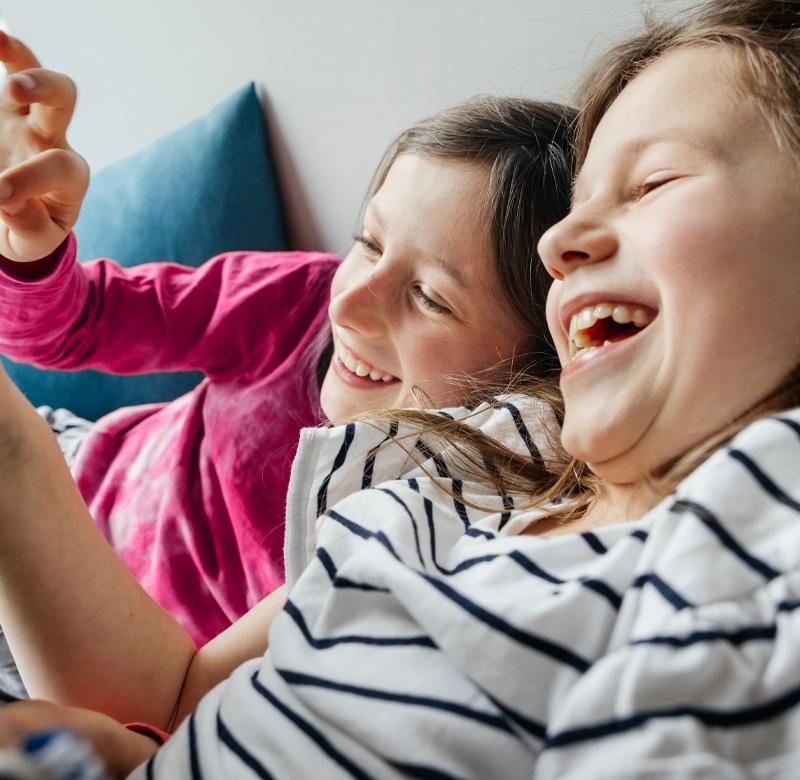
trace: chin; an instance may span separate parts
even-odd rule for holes
[[[621,435],[610,426],[600,428],[574,425],[567,419],[562,432],[562,445],[569,454],[588,465],[593,473],[612,484],[629,484],[637,481],[648,474],[655,465],[651,466],[638,441],[634,438]]]

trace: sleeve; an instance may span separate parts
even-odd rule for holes
[[[77,264],[75,237],[70,235],[50,273],[39,279],[23,279],[11,274],[6,266],[0,267],[0,351],[15,360],[63,370],[94,369],[120,374],[189,370],[199,370],[213,378],[256,371],[280,359],[280,349],[293,347],[292,339],[301,336],[318,319],[328,297],[331,277],[339,261],[333,256],[320,254],[236,252],[217,256],[196,269],[160,261],[126,269],[106,258]]]
[[[535,779],[615,778],[769,778],[794,776],[800,763],[800,674],[797,663],[797,640],[800,635],[800,571],[794,569],[740,600],[682,610],[655,635],[630,642],[595,664],[558,707],[549,727],[549,738],[534,775]]]

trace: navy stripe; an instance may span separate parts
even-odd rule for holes
[[[362,477],[361,489],[364,490],[371,487],[373,478],[375,460],[378,452],[386,443],[397,435],[398,427],[398,423],[396,420],[391,422],[388,433],[379,444],[370,449],[365,461]]]
[[[457,703],[437,698],[380,690],[347,684],[288,670],[275,668],[277,672],[289,685],[310,686],[397,704],[423,707],[447,712],[482,724],[507,733],[513,733],[504,719],[494,714],[473,709]]]
[[[581,585],[588,589],[593,591],[608,601],[608,602],[616,611],[621,607],[622,600],[621,596],[614,591],[609,585],[599,580],[592,578],[580,578]]]
[[[728,451],[729,456],[742,464],[756,481],[772,498],[797,512],[800,512],[800,503],[788,495],[776,484],[771,479],[752,459],[740,450],[734,449]]]
[[[782,601],[778,603],[776,610],[778,613],[783,612],[787,612],[792,611],[795,609],[800,608],[800,601]]]
[[[466,780],[463,778],[434,768],[421,765],[399,762],[389,762],[393,767],[409,777],[418,778],[421,780]]]
[[[698,503],[686,500],[676,500],[670,509],[674,511],[686,510],[692,512],[717,538],[723,546],[740,559],[744,563],[768,581],[777,577],[781,574],[766,563],[747,552],[720,523],[710,511]]]
[[[506,706],[484,691],[484,694],[488,696],[492,702],[507,718],[520,727],[526,732],[539,739],[544,740],[546,736],[546,726],[541,722],[530,718]]]
[[[146,763],[145,770],[146,780],[155,780],[154,768],[156,757],[159,754],[156,751]]]
[[[355,423],[348,423],[345,429],[344,437],[333,463],[331,470],[323,480],[318,492],[317,499],[317,516],[325,514],[327,507],[327,492],[330,480],[335,472],[342,466],[355,435]]]
[[[445,479],[450,479],[453,493],[453,500],[457,515],[461,520],[466,530],[470,528],[470,523],[466,507],[460,499],[463,497],[462,486],[462,481],[457,479],[452,478],[446,465],[442,458],[431,451],[421,439],[416,441],[415,448],[428,460],[432,460],[436,468],[439,477]]]
[[[333,561],[325,548],[319,547],[316,552],[316,557],[321,562],[329,577],[333,586],[337,588],[344,588],[356,589],[371,592],[389,593],[388,588],[375,586],[364,583],[355,582],[348,578],[340,577]]]
[[[436,535],[435,524],[433,516],[433,504],[431,500],[424,496],[423,501],[423,505],[426,517],[430,542],[430,548],[431,560],[435,568],[444,575],[449,576],[459,573],[481,563],[492,561],[501,556],[500,554],[491,554],[477,557],[463,561],[452,569],[448,569],[439,564],[436,553]]]
[[[581,536],[593,551],[601,555],[605,554],[608,550],[602,543],[597,535],[591,532],[585,532],[581,534]]]
[[[667,636],[656,636],[633,641],[631,645],[664,645],[677,648],[682,648],[701,643],[717,641],[723,641],[735,646],[739,646],[751,641],[773,640],[778,630],[774,624],[765,626],[754,626],[731,632],[717,631],[697,631],[683,637]]]
[[[462,480],[458,479],[452,479],[451,482],[453,493],[453,499],[455,508],[458,515],[464,525],[465,529],[469,530],[471,524],[468,515],[466,505],[462,502],[463,497]]]
[[[646,711],[624,718],[590,726],[566,731],[548,738],[545,749],[559,748],[627,732],[638,728],[652,720],[688,717],[697,720],[707,727],[724,729],[739,728],[761,723],[782,715],[800,703],[800,686],[781,696],[763,704],[751,707],[728,711],[690,707],[679,707],[663,710]]]
[[[501,402],[499,406],[506,409],[510,414],[520,437],[525,444],[530,454],[533,461],[543,467],[544,462],[540,452],[534,443],[532,438],[527,428],[524,423],[522,416],[518,408],[509,402]]]
[[[533,575],[552,584],[562,585],[565,581],[547,572],[538,565],[516,550],[509,553],[508,557],[528,572]]]
[[[334,520],[355,535],[363,539],[367,540],[375,538],[376,534],[360,525],[346,518],[335,510],[332,509],[327,512],[327,516]]]
[[[634,538],[642,542],[646,542],[648,538],[648,534],[645,530],[638,529],[630,534],[630,537]]]
[[[456,591],[448,585],[427,575],[419,574],[441,593],[483,623],[526,647],[541,653],[557,661],[565,664],[581,672],[587,671],[590,666],[589,662],[570,650],[558,644],[515,627],[500,617],[479,606]]]
[[[431,648],[437,647],[429,637],[423,635],[404,637],[380,637],[365,635],[345,635],[337,637],[323,638],[317,638],[313,636],[300,610],[291,600],[287,600],[284,610],[293,620],[300,630],[309,645],[318,650],[324,650],[342,644],[357,644],[375,646],[415,646]]]
[[[679,594],[670,586],[654,573],[640,575],[632,584],[632,587],[641,588],[648,584],[652,585],[660,594],[664,598],[677,609],[682,609],[694,606]]]
[[[375,448],[369,452],[366,458],[362,475],[361,490],[369,489],[372,485],[372,480],[373,476],[375,459],[377,448]]]
[[[217,712],[217,732],[221,742],[245,764],[263,780],[273,780],[273,775],[250,753],[235,739],[233,735],[223,722],[219,712]]]
[[[359,780],[372,780],[368,774],[339,751],[332,744],[321,732],[282,702],[257,679],[257,673],[254,673],[251,678],[255,690],[298,728],[306,734],[319,748],[342,768]]]
[[[792,419],[784,417],[775,417],[776,420],[784,424],[792,430],[800,439],[800,425]]]
[[[416,519],[409,509],[405,502],[395,493],[391,490],[387,488],[377,488],[377,490],[389,496],[402,507],[411,524],[413,532],[416,551],[419,562],[421,566],[425,567],[425,563],[422,554],[418,528]]]
[[[349,531],[355,535],[365,540],[374,539],[383,545],[390,553],[394,557],[400,562],[401,559],[392,546],[390,541],[383,532],[375,533],[346,518],[331,508],[325,515],[343,526]]]
[[[518,551],[512,551],[508,556],[529,573],[554,585],[563,585],[569,582],[556,577],[545,570]],[[622,598],[611,587],[602,581],[590,578],[581,578],[575,581],[583,587],[591,590],[606,600],[616,610],[620,609]]]
[[[190,764],[190,768],[192,780],[202,780],[203,776],[200,767],[199,758],[197,750],[197,744],[195,720],[195,714],[194,712],[189,715],[188,730],[188,740]]]
[[[487,530],[475,527],[470,527],[465,531],[465,535],[475,538],[480,538],[489,540],[493,540],[496,538],[496,534]]]

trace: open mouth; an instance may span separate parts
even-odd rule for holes
[[[630,338],[645,329],[655,318],[656,314],[652,309],[641,306],[633,306],[626,304],[605,302],[584,307],[572,315],[569,328],[569,339],[570,355],[574,359],[588,355],[590,351]]]
[[[399,381],[397,377],[386,373],[357,357],[352,353],[340,344],[336,344],[335,357],[344,368],[350,373],[359,378],[377,383],[387,383]]]

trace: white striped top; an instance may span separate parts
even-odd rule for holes
[[[798,778],[800,769],[800,409],[754,423],[710,459],[640,521],[601,527],[590,533],[548,536],[519,535],[535,515],[513,508],[514,496],[496,496],[460,478],[447,453],[418,465],[394,444],[376,450],[384,435],[365,423],[304,432],[294,467],[287,514],[287,574],[291,587],[288,604],[271,628],[266,656],[246,663],[207,696],[166,745],[133,778],[431,778],[560,778]],[[538,458],[543,445],[539,407],[511,399],[501,408],[483,411],[469,421]],[[461,495],[496,508],[478,512],[442,491],[426,471]]]

